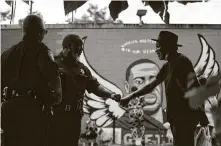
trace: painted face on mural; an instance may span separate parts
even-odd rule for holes
[[[145,62],[136,65],[132,67],[130,71],[130,75],[128,79],[125,84],[125,89],[127,93],[131,93],[131,92],[135,91],[140,88],[145,84],[147,84],[151,82],[156,76],[159,71],[159,70],[158,66],[153,63],[149,62]],[[149,114],[151,115],[156,113],[161,106],[162,104],[162,94],[163,90],[162,89],[162,85],[159,85],[150,93],[143,96],[144,97],[145,105],[146,105],[144,108],[145,113]]]

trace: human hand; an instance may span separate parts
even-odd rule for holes
[[[116,102],[120,102],[121,98],[121,95],[119,94],[114,93],[112,94],[111,95],[111,99],[115,100]]]
[[[129,94],[127,95],[122,98],[121,97],[120,104],[121,105],[124,107],[127,106],[130,101],[132,98],[132,94]]]
[[[171,128],[170,127],[170,123],[168,122],[164,123],[163,126],[167,129]]]

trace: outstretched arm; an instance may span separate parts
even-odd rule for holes
[[[99,85],[93,92],[94,94],[105,99],[106,100],[108,98],[115,98],[115,97],[117,94],[111,91],[102,85]]]
[[[107,88],[103,86],[103,85],[99,83],[95,77],[93,77],[91,73],[87,67],[85,68],[89,78],[88,79],[88,83],[87,88],[86,88],[89,93],[92,93],[98,96],[103,98],[105,100],[108,98],[110,98],[117,101],[120,101],[121,95],[117,94],[114,92],[113,92]]]

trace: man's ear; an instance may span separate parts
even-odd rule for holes
[[[126,82],[124,84],[126,93],[129,94],[130,93],[130,89],[128,81],[124,81]]]

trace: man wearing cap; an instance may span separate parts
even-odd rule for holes
[[[159,34],[158,39],[151,39],[156,42],[156,48],[157,48],[156,52],[160,60],[165,60],[167,61],[162,67],[157,75],[155,79],[153,79],[150,83],[145,85],[136,91],[126,96],[121,99],[121,104],[124,105],[128,103],[132,98],[141,96],[150,92],[161,83],[164,81],[165,82],[165,86],[167,102],[167,119],[170,124],[174,139],[174,145],[179,146],[194,146],[194,132],[195,128],[199,121],[199,116],[202,111],[197,109],[192,109],[188,104],[188,99],[184,99],[184,95],[187,89],[200,86],[198,81],[192,64],[190,60],[186,56],[182,54],[177,52],[178,48],[182,46],[177,44],[178,39],[177,35],[171,32],[167,31],[161,31]],[[192,85],[188,85],[188,78],[189,74],[194,74],[194,81]]]
[[[79,61],[80,56],[83,51],[84,44],[82,39],[78,35],[72,34],[68,34],[70,35],[65,36],[62,43],[63,51],[59,55],[55,57],[55,61],[56,61],[59,67],[59,71],[60,73],[63,92],[63,99],[62,104],[57,107],[54,111],[54,115],[51,119],[51,130],[50,137],[49,146],[78,146],[78,141],[80,134],[81,124],[81,120],[83,113],[83,100],[85,91],[92,93],[100,97],[105,98],[112,98],[116,100],[120,98],[120,95],[114,93],[101,85],[92,75],[90,71],[84,64]]]
[[[24,19],[23,26],[23,33],[24,35],[22,40],[1,54],[1,66],[2,64],[1,80],[3,104],[1,109],[2,113],[2,127],[4,138],[4,146],[43,146],[45,143],[48,125],[47,120],[47,113],[50,113],[52,108],[57,105],[62,101],[62,94],[61,81],[59,75],[58,68],[55,62],[52,54],[49,49],[42,41],[46,33],[42,19],[35,15],[29,15]]]

